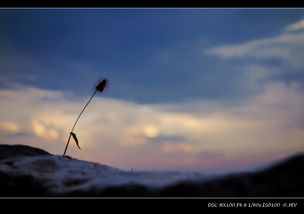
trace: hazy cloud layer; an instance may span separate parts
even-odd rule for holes
[[[193,103],[184,103],[182,108],[177,104],[142,105],[121,100],[100,97],[96,96],[80,120],[75,132],[80,140],[81,152],[72,142],[67,153],[74,157],[106,163],[125,168],[160,169],[176,169],[180,168],[201,169],[231,168],[256,163],[262,160],[268,160],[297,152],[303,151],[304,127],[304,99],[297,83],[288,86],[282,83],[274,83],[266,86],[264,92],[235,105],[228,107],[220,103],[197,102]],[[86,100],[69,100],[65,93],[26,87],[21,87],[15,90],[0,90],[1,105],[0,126],[1,142],[10,144],[17,143],[38,146],[56,154],[62,154],[67,139],[69,130]]]

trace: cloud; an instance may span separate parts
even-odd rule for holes
[[[159,132],[158,128],[156,126],[148,124],[149,125],[145,125],[143,128],[144,134],[147,136],[145,137],[153,138],[157,137]]]
[[[277,59],[281,60],[291,66],[298,68],[303,68],[304,46],[304,31],[295,31],[298,30],[303,29],[303,20],[299,21],[286,27],[279,35],[271,37],[253,40],[238,44],[217,46],[206,50],[203,50],[203,54],[212,55],[226,59],[265,59]]]
[[[297,22],[290,25],[285,28],[286,31],[294,31],[303,30],[304,28],[304,20],[301,20]]]
[[[223,63],[225,65],[229,65],[229,69],[238,72],[237,81],[242,91],[248,95],[256,94],[257,95],[262,93],[272,84],[279,81],[292,84],[294,82],[303,82],[304,54],[304,31],[302,31],[303,27],[303,19],[297,22],[282,28],[282,31],[271,37],[266,37],[247,41],[237,44],[222,45],[203,50],[203,54],[210,55],[218,57],[219,63]]]
[[[139,104],[123,100],[100,97],[95,97],[84,113],[75,130],[82,149],[80,152],[75,145],[70,144],[67,154],[77,158],[100,162],[122,168],[159,169],[196,169],[230,167],[239,167],[243,164],[252,164],[260,159],[266,161],[303,150],[304,128],[304,98],[299,82],[288,85],[278,82],[266,85],[261,93],[233,105],[228,105],[219,102],[213,103],[203,101],[178,104]],[[55,154],[62,154],[70,129],[87,99],[73,100],[64,92],[44,90],[30,87],[20,87],[16,89],[0,89],[0,125],[2,132],[12,133],[21,132],[27,134],[23,136],[0,135],[1,142],[10,144],[19,143],[37,146]]]
[[[42,122],[38,120],[32,120],[32,128],[33,132],[36,136],[46,140],[57,140],[59,137],[59,133],[55,127],[49,126],[43,122]]]
[[[242,58],[246,57],[263,58],[277,58],[284,59],[289,57],[295,51],[299,51],[299,46],[304,46],[304,33],[293,34],[289,33],[284,33],[280,35],[275,37],[254,40],[240,44],[219,46],[205,50],[203,53],[208,54],[214,55],[228,59],[233,58]]]
[[[192,152],[192,147],[191,145],[180,142],[173,142],[175,143],[169,142],[165,142],[162,147],[162,152],[167,153],[180,153],[180,152],[184,153],[188,153]]]
[[[0,132],[2,132],[8,134],[15,134],[19,132],[20,130],[20,128],[18,124],[14,122],[10,121],[4,121],[0,123]]]

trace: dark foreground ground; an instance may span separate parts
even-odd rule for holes
[[[0,196],[92,196],[116,196],[127,197],[131,196],[166,197],[189,197],[187,196],[219,197],[304,197],[304,155],[300,154],[285,159],[270,167],[259,171],[247,173],[238,173],[212,178],[214,179],[184,179],[164,181],[162,177],[157,176],[151,177],[145,175],[127,172],[105,165],[52,155],[45,151],[40,149],[22,145],[0,145]]]

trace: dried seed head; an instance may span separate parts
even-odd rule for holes
[[[109,82],[105,79],[104,79],[101,81],[100,82],[96,87],[96,90],[100,92],[104,91],[105,87],[107,86],[107,82]]]

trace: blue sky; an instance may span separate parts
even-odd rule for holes
[[[141,103],[180,102],[185,100],[230,98],[248,93],[240,82],[242,77],[234,70],[230,69],[232,61],[223,61],[213,56],[203,55],[202,50],[211,47],[244,42],[250,40],[276,35],[281,31],[283,26],[296,22],[303,16],[303,10],[287,9],[182,9],[42,9],[8,10],[2,9],[1,14],[1,46],[3,51],[14,57],[15,52],[38,63],[36,69],[28,65],[21,69],[10,71],[10,65],[2,69],[2,73],[14,82],[29,84],[46,89],[71,91],[75,95],[86,95],[90,86],[100,77],[108,77],[111,82],[111,88],[106,96],[130,100]]]
[[[236,167],[241,160],[246,159],[248,164],[261,160],[267,161],[300,151],[303,146],[303,110],[304,56],[304,9],[126,9],[111,9],[0,9],[0,94],[2,101],[0,120],[0,132],[2,141],[10,143],[18,142],[18,136],[26,136],[28,144],[39,146],[59,154],[64,143],[66,129],[71,126],[78,113],[99,79],[105,77],[110,81],[109,87],[103,95],[98,97],[93,105],[79,125],[83,137],[88,143],[87,153],[71,149],[71,153],[84,158],[104,162],[121,167],[132,167],[157,169],[160,165],[167,169],[224,168],[225,162]],[[93,135],[97,138],[106,138],[111,145],[105,143],[100,147],[92,143]],[[277,142],[277,132],[283,133],[279,138],[292,143],[286,149],[286,144]],[[140,154],[146,154],[146,161],[133,159]],[[154,163],[153,154],[159,154],[159,159],[162,163]],[[23,105],[28,107],[11,111],[15,105]],[[232,147],[238,152],[226,152],[224,148]],[[98,151],[104,155],[102,159],[93,151]],[[104,127],[101,121],[107,121],[108,127]],[[184,163],[178,162],[182,158],[189,160]],[[250,144],[254,149],[246,151]],[[111,156],[102,152],[107,150]],[[99,108],[103,109],[103,113],[99,113]],[[53,118],[60,118],[58,123]],[[99,131],[107,128],[107,132]],[[265,138],[270,145],[264,143]],[[121,156],[114,160],[113,156]],[[272,152],[273,147],[279,148]],[[224,139],[230,139],[229,143]]]

